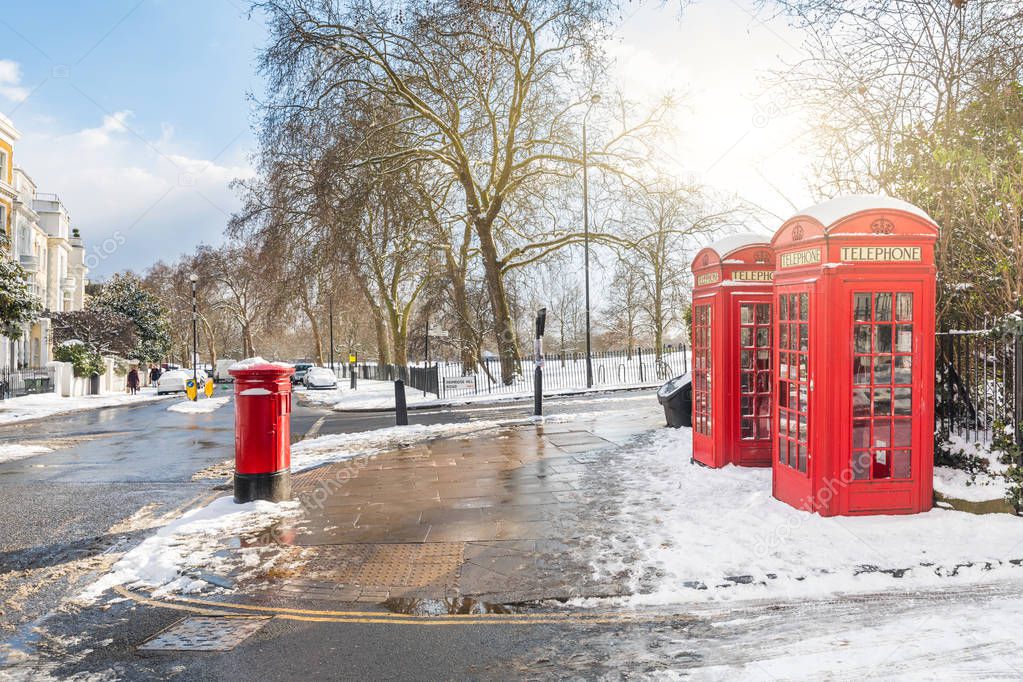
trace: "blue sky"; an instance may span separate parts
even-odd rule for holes
[[[0,108],[24,134],[15,151],[15,162],[27,171],[43,191],[58,192],[97,258],[93,274],[96,279],[125,268],[143,269],[158,258],[172,259],[201,241],[219,241],[229,213],[238,205],[227,185],[231,178],[248,174],[253,146],[249,92],[260,93],[261,83],[255,72],[256,51],[265,38],[259,17],[249,18],[246,4],[233,0],[107,0],[87,3],[39,0],[7,4],[0,20]],[[123,236],[123,245],[112,248],[115,232]]]

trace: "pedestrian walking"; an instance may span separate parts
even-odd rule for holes
[[[162,373],[159,365],[154,365],[150,370],[149,375],[150,383],[155,386],[159,379]]]
[[[132,367],[129,372],[127,378],[128,389],[131,394],[135,394],[139,391],[140,378],[138,369],[136,367]]]

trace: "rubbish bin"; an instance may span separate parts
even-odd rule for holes
[[[664,409],[667,426],[677,428],[684,426],[692,427],[692,389],[691,376],[689,372],[670,380],[661,387],[657,393],[658,400]]]

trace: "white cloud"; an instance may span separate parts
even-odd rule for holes
[[[129,268],[141,271],[157,260],[173,260],[200,242],[219,243],[231,213],[238,208],[238,200],[227,184],[234,178],[251,176],[254,170],[245,163],[239,149],[228,149],[223,158],[206,159],[185,149],[186,145],[173,139],[173,128],[163,124],[158,138],[148,139],[135,123],[132,110],[121,110],[102,117],[96,124],[67,134],[22,127],[23,137],[15,149],[15,162],[35,180],[40,192],[57,192],[70,212],[73,225],[81,230],[88,252],[94,254],[92,279]]]
[[[21,85],[21,67],[17,62],[10,60],[0,60],[0,96],[13,102],[20,102],[26,100],[31,91]]]

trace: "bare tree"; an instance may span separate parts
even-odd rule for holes
[[[388,116],[366,117],[366,137],[387,137],[387,146],[370,144],[359,163],[403,171],[411,164],[430,162],[462,190],[462,211],[474,234],[488,290],[504,381],[511,381],[519,353],[504,279],[511,261],[529,262],[580,238],[578,224],[567,232],[552,232],[543,225],[512,223],[508,205],[548,179],[571,177],[579,169],[578,119],[583,115],[577,83],[587,81],[586,67],[600,71],[599,43],[612,5],[597,2],[579,3],[567,0],[533,3],[499,0],[467,4],[458,0],[379,7],[364,0],[341,6],[322,0],[270,0],[258,5],[268,13],[274,39],[261,61],[276,97],[266,124],[273,129],[284,118],[316,108],[368,110],[359,103],[383,98]],[[626,141],[651,122],[650,116],[623,126],[591,153],[591,164],[613,168],[611,161],[627,151]]]

